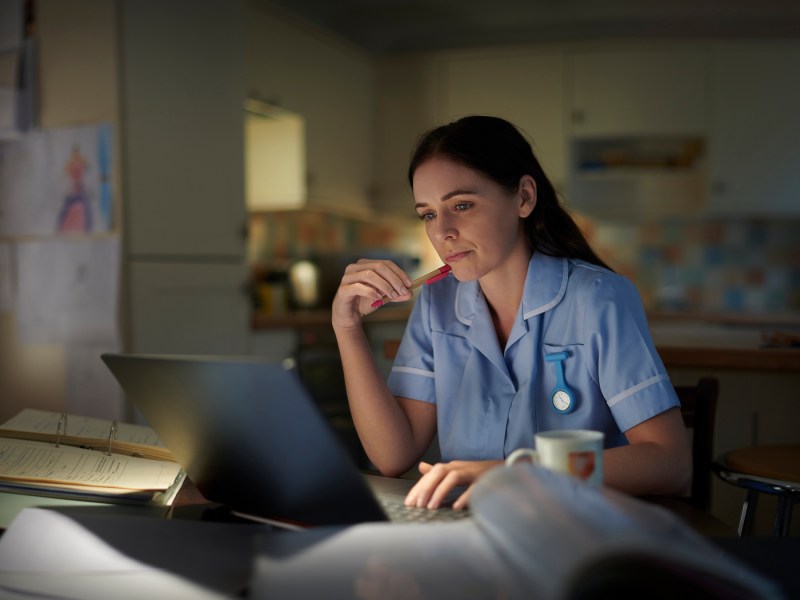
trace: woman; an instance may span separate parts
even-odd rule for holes
[[[631,283],[613,272],[597,257],[559,201],[525,138],[508,122],[495,117],[471,116],[429,131],[418,144],[408,172],[418,214],[439,257],[452,268],[451,276],[421,289],[387,383],[380,377],[361,324],[361,317],[373,311],[372,303],[386,294],[393,302],[411,299],[409,276],[391,261],[361,260],[347,267],[332,305],[332,322],[341,353],[351,411],[364,449],[375,466],[386,475],[399,476],[419,460],[438,431],[442,462],[436,465],[420,462],[421,477],[405,499],[407,505],[436,508],[455,487],[468,486],[453,507],[466,507],[473,482],[518,447],[531,447],[536,431],[569,428],[595,429],[605,432],[604,484],[635,495],[682,493],[691,481],[690,452],[677,397],[653,345],[639,296]],[[570,389],[568,395],[554,394],[560,386]]]

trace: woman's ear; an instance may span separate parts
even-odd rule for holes
[[[520,180],[517,191],[520,203],[519,208],[519,214],[520,218],[526,218],[532,213],[537,201],[537,187],[535,179],[529,175],[523,175]]]

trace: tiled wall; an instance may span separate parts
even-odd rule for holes
[[[579,224],[597,251],[616,270],[635,281],[647,309],[680,309],[715,312],[750,313],[781,313],[800,312],[800,219],[734,219],[722,220],[676,219],[645,225],[604,223],[579,218]],[[251,264],[267,264],[277,261],[335,254],[351,255],[355,258],[384,252],[419,258],[419,271],[436,267],[437,260],[430,247],[421,224],[413,220],[372,222],[319,212],[304,211],[252,215],[249,255]]]
[[[323,212],[305,210],[251,214],[250,219],[250,234],[248,240],[248,258],[250,263],[267,265],[296,259],[335,255],[349,256],[353,258],[366,257],[376,253],[417,257],[424,264],[431,251],[418,221],[397,219],[386,221],[371,221]]]
[[[619,271],[629,276],[637,284],[647,309],[685,309],[702,311],[742,313],[779,313],[800,312],[800,219],[744,219],[686,220],[675,219],[643,226],[629,225],[591,224],[588,231],[597,250]]]

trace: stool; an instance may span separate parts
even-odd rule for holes
[[[751,535],[758,497],[761,493],[778,496],[778,502],[774,526],[774,536],[786,538],[789,534],[793,507],[800,499],[800,444],[774,444],[741,448],[725,453],[713,462],[712,469],[723,481],[748,490],[743,505],[738,530],[740,536]]]

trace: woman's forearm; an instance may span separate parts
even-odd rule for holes
[[[606,450],[604,454],[604,481],[606,485],[633,495],[681,495],[689,492],[692,479],[692,465],[691,450],[686,429],[679,408],[671,408],[633,427],[625,432],[629,445]]]
[[[605,450],[604,455],[604,484],[623,492],[636,496],[649,495],[680,495],[688,493],[691,485],[692,474],[691,461],[680,452],[676,454],[670,449],[653,442],[644,442]]]
[[[350,411],[361,442],[368,457],[381,472],[388,476],[396,476],[408,470],[424,451],[428,442],[416,439],[413,424],[396,399],[389,390],[378,369],[362,327],[335,329],[341,357]]]

